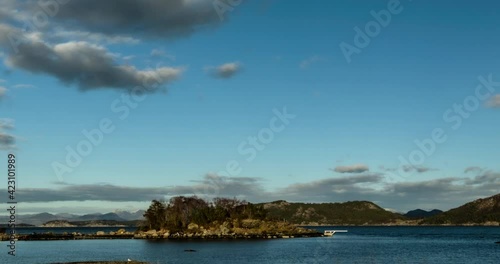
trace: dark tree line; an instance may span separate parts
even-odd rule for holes
[[[258,219],[262,220],[266,218],[267,212],[262,205],[257,205],[236,199],[224,198],[215,198],[212,202],[208,202],[195,196],[190,197],[178,196],[170,199],[169,202],[153,200],[149,208],[144,214],[146,221],[146,227],[150,229],[167,229],[173,231],[181,231],[186,229],[190,223],[205,226],[216,221],[222,222],[228,220]]]

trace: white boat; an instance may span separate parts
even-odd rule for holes
[[[340,233],[340,232],[344,233],[349,231],[345,230],[325,230],[324,232],[324,236],[332,236],[336,233]]]

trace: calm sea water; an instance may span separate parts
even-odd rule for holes
[[[199,241],[162,241],[130,240],[88,240],[66,241],[17,241],[17,257],[12,257],[7,254],[7,242],[2,242],[0,263],[44,263],[98,260],[126,260],[127,258],[155,263],[194,263],[199,264],[232,263],[390,263],[500,263],[500,244],[493,243],[500,240],[500,227],[338,227],[329,227],[325,229],[347,229],[349,233],[341,233],[329,238],[306,238],[263,240]],[[186,249],[193,249],[197,252],[185,252]],[[326,228],[317,228],[321,231]]]

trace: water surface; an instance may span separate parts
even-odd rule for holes
[[[7,255],[6,241],[1,243],[3,251],[0,257],[0,263],[45,263],[71,261],[110,260],[126,260],[127,258],[155,263],[185,263],[208,264],[223,263],[307,263],[500,263],[500,244],[495,244],[494,241],[500,241],[500,227],[337,227],[328,227],[325,229],[347,229],[349,233],[341,233],[329,238],[306,238],[261,240],[179,241],[115,240],[32,241],[17,241],[17,257]],[[185,252],[186,249],[193,249],[197,252]]]

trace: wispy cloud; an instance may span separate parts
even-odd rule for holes
[[[468,167],[464,170],[464,174],[465,173],[473,172],[478,173],[484,170],[480,167],[474,166],[470,166],[472,167]]]
[[[8,89],[2,86],[0,86],[0,99],[5,96],[8,90]]]
[[[151,57],[164,58],[166,58],[170,60],[175,61],[176,59],[177,58],[173,55],[167,53],[163,50],[159,49],[153,49],[150,54]]]
[[[438,169],[423,166],[405,165],[404,166],[397,168],[387,168],[384,166],[380,166],[380,169],[384,171],[393,172],[395,172],[399,170],[400,169],[404,171],[405,172],[410,172],[425,173],[431,171],[437,171]]]
[[[65,201],[138,201],[150,201],[154,199],[166,199],[168,192],[168,188],[154,187],[149,188],[145,187],[133,187],[117,186],[109,184],[89,184],[87,185],[68,185],[56,189],[44,188],[23,188],[23,190],[19,190],[19,195],[23,195],[24,199],[23,202],[38,202]]]
[[[369,171],[369,167],[367,165],[361,164],[354,164],[356,165],[342,166],[338,166],[333,169],[333,171],[341,173],[362,173],[368,171]]]
[[[57,39],[64,42],[75,40],[85,41],[90,42],[97,44],[136,44],[140,43],[140,40],[136,38],[128,36],[113,35],[109,35],[100,33],[95,33],[77,30],[72,31],[68,30],[59,29],[52,33],[47,34],[50,39]]]
[[[15,84],[17,85],[13,85],[12,88],[18,89],[29,88],[36,88],[36,86],[35,85],[27,84]]]
[[[12,135],[5,131],[10,130],[14,129],[14,121],[11,119],[0,119],[0,150],[5,150],[15,148],[16,138]]]
[[[322,61],[325,59],[319,56],[315,55],[316,56],[312,56],[304,60],[300,63],[300,68],[305,69],[309,68],[312,64]]]
[[[495,172],[491,171],[486,171],[478,175],[473,178],[469,178],[465,180],[466,185],[467,184],[474,185],[484,185],[491,184],[494,186],[490,186],[494,189],[495,185],[500,183],[500,173]]]
[[[15,141],[16,141],[14,136],[1,131],[0,132],[0,150],[4,150],[11,149],[15,147]]]
[[[300,201],[301,198],[304,201],[327,201],[336,196],[347,196],[356,199],[364,199],[361,195],[357,198],[350,195],[356,194],[373,192],[374,190],[370,187],[366,186],[367,183],[371,185],[383,182],[383,176],[380,174],[370,174],[368,175],[359,175],[348,177],[324,179],[307,183],[293,184],[279,191],[281,195],[290,197],[291,200]],[[308,194],[307,198],[304,196]]]
[[[403,167],[403,171],[406,172],[412,172],[414,171],[418,173],[424,173],[430,171],[434,171],[438,169],[429,168],[429,167],[420,166],[404,165]]]

